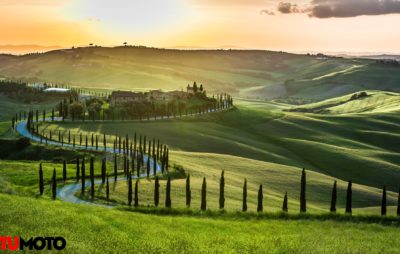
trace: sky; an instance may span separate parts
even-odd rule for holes
[[[214,0],[42,0],[0,0],[0,50],[23,50],[58,47],[86,46],[91,43],[103,46],[117,46],[126,42],[131,45],[142,45],[160,47],[217,48],[223,47],[278,50],[293,52],[387,52],[400,53],[400,28],[400,0]]]

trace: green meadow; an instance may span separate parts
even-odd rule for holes
[[[42,122],[38,124],[40,132],[53,132],[53,139],[61,132],[66,142],[69,132],[79,140],[78,135],[88,135],[89,143],[92,134],[99,136],[99,151],[87,151],[34,143],[21,149],[16,140],[21,137],[11,128],[11,118],[17,111],[53,108],[59,102],[52,100],[29,104],[0,95],[0,207],[1,235],[19,235],[26,237],[45,235],[61,235],[67,239],[67,252],[76,253],[377,253],[399,253],[399,219],[396,214],[400,183],[400,96],[398,92],[399,72],[395,67],[378,65],[374,60],[362,59],[326,58],[265,51],[182,51],[124,47],[110,48],[92,47],[65,50],[25,56],[0,55],[0,75],[30,82],[44,81],[60,83],[93,91],[165,89],[179,89],[196,80],[204,85],[211,95],[214,91],[225,91],[236,95],[233,108],[222,112],[153,121],[88,121]],[[122,180],[110,184],[110,199],[114,208],[83,204],[72,204],[61,200],[51,201],[51,175],[56,168],[58,189],[76,182],[76,157],[86,157],[86,175],[89,182],[89,156],[95,157],[95,176],[100,178],[101,158],[107,157],[107,171],[113,179],[113,155],[102,152],[103,134],[107,137],[107,147],[112,147],[116,135],[134,137],[135,133],[168,145],[171,172],[160,177],[160,206],[154,207],[154,177],[139,179],[139,208],[128,207],[128,181]],[[307,180],[307,213],[299,215],[300,177],[305,167]],[[353,216],[344,215],[348,180],[353,182]],[[225,174],[225,210],[219,211],[219,182],[222,170]],[[102,205],[106,204],[105,186],[97,183],[93,203]],[[337,181],[337,215],[329,213],[333,181]],[[165,209],[166,176],[171,176],[172,209]],[[201,187],[204,176],[207,182],[207,211],[200,211]],[[188,174],[191,179],[192,202],[189,210],[185,205],[185,185]],[[380,217],[383,185],[387,188],[388,216]],[[42,162],[44,175],[44,196],[38,194],[38,171]],[[258,187],[263,184],[263,213],[256,213]],[[247,179],[247,198],[248,212],[241,212],[244,179]],[[67,162],[67,181],[62,183],[62,160]],[[284,194],[288,195],[288,213],[281,213]],[[118,176],[123,177],[122,157],[118,157]],[[366,96],[353,97],[354,92],[366,91]],[[277,95],[274,100],[263,100],[272,94]],[[74,195],[90,201],[90,197],[78,194]]]

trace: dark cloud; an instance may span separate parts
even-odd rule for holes
[[[280,2],[277,7],[277,11],[282,14],[303,13],[311,17],[322,18],[340,18],[353,17],[367,15],[400,14],[400,0],[313,0],[307,5],[301,6],[288,2]],[[269,14],[266,10],[264,13]]]
[[[296,13],[301,12],[297,4],[293,4],[289,2],[280,2],[278,5],[277,10],[281,13],[285,14],[292,13]]]

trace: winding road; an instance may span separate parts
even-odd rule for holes
[[[57,197],[64,201],[77,204],[84,204],[100,206],[111,208],[116,206],[112,205],[99,204],[83,200],[76,196],[75,193],[81,190],[82,183],[78,182],[73,184],[66,185],[62,187],[57,190]],[[27,128],[27,121],[21,121],[16,124],[16,131],[21,135],[30,139],[35,142],[40,142],[41,138],[36,135],[31,133]],[[77,145],[76,144],[74,148],[72,144],[62,144],[59,142],[52,140],[48,140],[47,143],[48,145],[52,145],[72,148],[76,149],[91,150],[95,151],[97,147],[91,146],[87,146]],[[154,172],[154,162],[152,158],[150,158],[150,172]],[[161,165],[156,161],[156,172],[159,173],[161,172]],[[104,151],[114,154],[114,149],[108,146]],[[99,185],[103,182],[100,180],[95,180],[95,185]],[[125,181],[127,177],[121,177],[116,179],[118,181],[122,180]],[[140,178],[148,176],[146,173],[142,173],[139,177]],[[88,180],[85,184],[86,187],[89,187],[91,183]],[[116,180],[113,178],[109,179],[109,183],[113,183]],[[119,155],[119,149],[117,148],[115,153]],[[144,155],[145,160],[147,161],[148,156]],[[131,178],[135,179],[138,177],[136,175]],[[56,121],[62,120],[58,118]]]

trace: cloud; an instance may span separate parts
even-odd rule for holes
[[[365,15],[400,14],[400,0],[312,0],[310,3],[302,6],[288,2],[280,2],[276,8],[279,13],[283,14],[302,13],[306,14],[310,17],[321,18],[340,18],[355,17]],[[269,14],[273,10],[263,10],[262,14]]]

